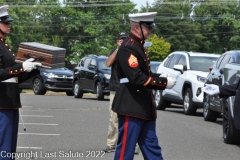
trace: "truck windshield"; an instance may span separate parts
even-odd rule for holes
[[[106,59],[99,59],[98,62],[99,69],[106,70],[111,70],[111,67],[107,67],[106,64]]]
[[[190,59],[190,69],[193,70],[200,71],[209,72],[209,67],[212,66],[217,59],[219,57],[205,57],[191,56]]]

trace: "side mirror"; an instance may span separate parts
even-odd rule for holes
[[[222,68],[218,71],[222,74],[223,74],[224,68]]]
[[[182,65],[174,65],[173,68],[174,70],[179,71],[183,74],[184,68],[184,66]]]

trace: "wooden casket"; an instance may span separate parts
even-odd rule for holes
[[[64,61],[66,52],[66,49],[53,46],[39,43],[35,42],[23,42],[19,45],[17,57],[15,58],[15,62],[20,63],[21,63],[30,58],[34,58],[36,62],[37,61],[42,63],[42,67],[45,68],[53,69],[54,68],[59,68],[64,67],[65,63]]]

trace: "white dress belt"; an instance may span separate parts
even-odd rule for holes
[[[128,83],[129,82],[128,78],[121,78],[120,81],[120,83]]]
[[[0,82],[3,82],[6,83],[4,82],[9,83],[18,83],[18,77],[12,77],[14,78],[10,78],[6,80]]]

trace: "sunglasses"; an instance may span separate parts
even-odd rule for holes
[[[143,22],[145,23],[140,23],[145,26],[149,29],[152,29],[156,26],[155,23],[151,22]]]
[[[2,22],[2,24],[7,25],[11,24],[8,22]]]

